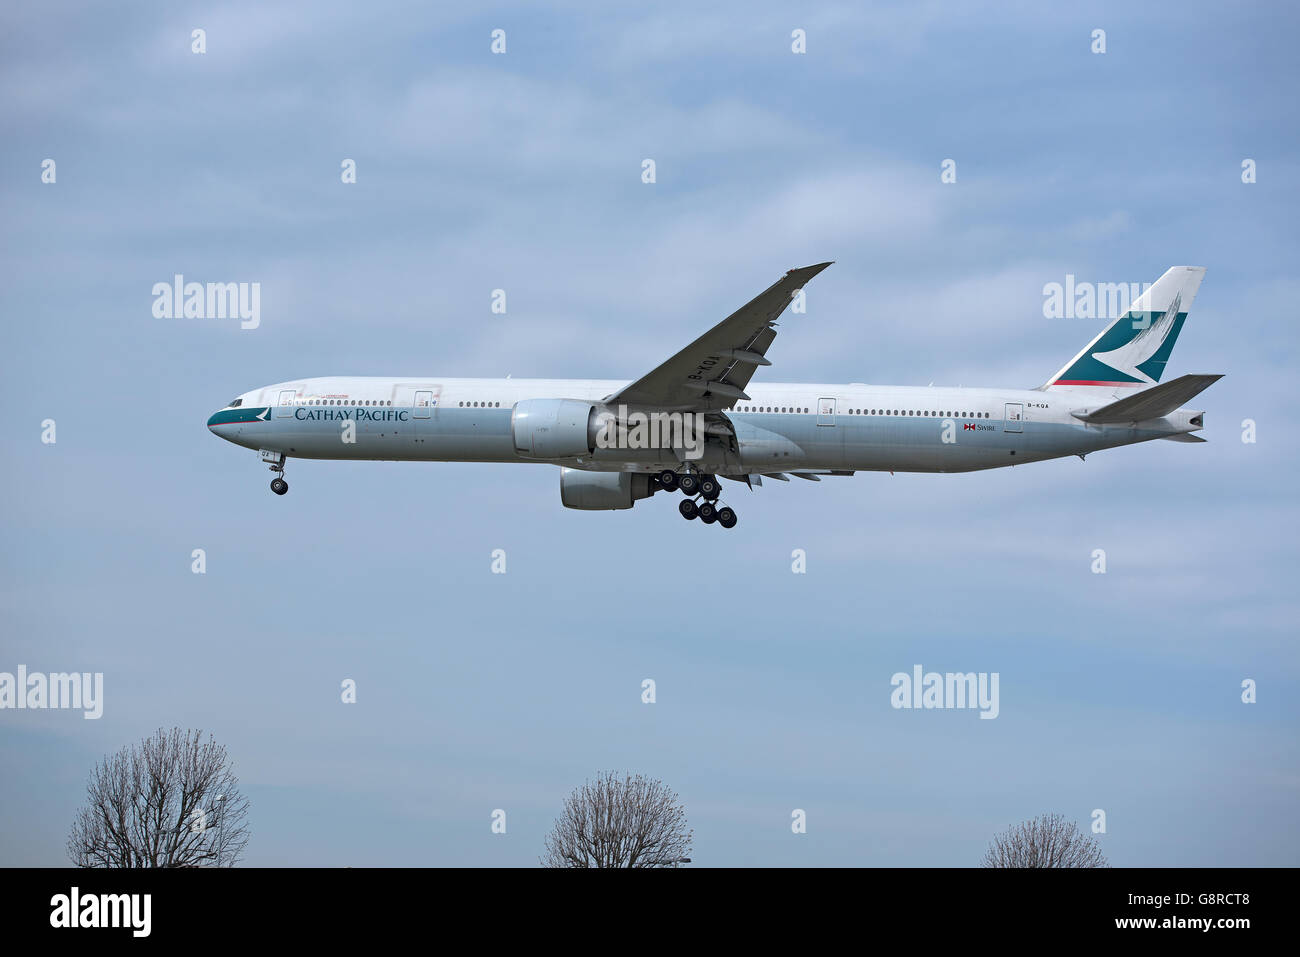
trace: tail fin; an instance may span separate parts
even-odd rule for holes
[[[1143,387],[1159,382],[1205,272],[1205,267],[1177,266],[1171,268],[1134,302],[1131,307],[1040,388],[1047,389],[1076,389],[1082,387]]]

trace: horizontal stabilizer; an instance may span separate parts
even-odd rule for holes
[[[1200,443],[1208,441],[1201,437],[1191,433],[1178,433],[1173,435],[1161,436],[1162,439],[1181,442]]]
[[[1071,413],[1077,418],[1089,423],[1105,424],[1143,421],[1162,417],[1181,407],[1183,403],[1200,393],[1223,376],[1217,374],[1188,374],[1144,390],[1093,410],[1079,410]]]

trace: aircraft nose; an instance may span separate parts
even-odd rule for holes
[[[210,416],[207,421],[207,426],[211,432],[221,438],[231,441],[239,434],[241,429],[239,417],[233,413],[230,408],[219,410]]]

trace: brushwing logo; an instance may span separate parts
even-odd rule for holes
[[[1136,336],[1119,348],[1105,352],[1092,353],[1092,358],[1138,381],[1153,384],[1157,381],[1139,368],[1159,351],[1175,326],[1174,320],[1179,314],[1181,303],[1181,294],[1177,294],[1168,309],[1157,319],[1141,327]]]

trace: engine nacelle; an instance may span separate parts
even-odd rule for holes
[[[591,403],[572,399],[532,399],[519,402],[513,407],[511,425],[514,446],[518,455],[539,459],[558,459],[588,456],[596,446],[596,409]]]
[[[563,505],[568,508],[584,510],[612,510],[632,508],[635,501],[646,498],[653,494],[651,475],[643,473],[615,472],[593,472],[562,467],[560,479],[561,496]]]

